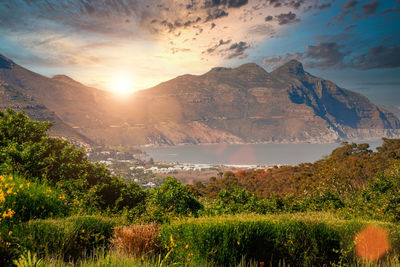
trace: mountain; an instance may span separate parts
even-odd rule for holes
[[[339,87],[332,82],[313,76],[305,71],[301,63],[294,60],[269,73],[256,64],[250,63],[234,68],[214,68],[202,75],[183,75],[148,89],[139,91],[123,100],[116,99],[109,93],[86,86],[64,75],[48,78],[32,72],[4,57],[0,57],[0,80],[26,96],[32,98],[40,105],[44,106],[65,124],[81,135],[95,141],[110,144],[147,145],[170,145],[186,143],[196,144],[201,143],[309,142],[318,143],[357,139],[373,139],[398,136],[400,125],[399,119],[385,109],[375,105],[362,95]]]
[[[395,136],[400,125],[399,121],[394,115],[375,105],[362,95],[341,88],[329,81],[315,77],[305,71],[299,61],[291,61],[270,73],[253,63],[243,65],[237,68],[215,68],[200,76],[184,75],[149,89],[141,91],[135,94],[131,120],[138,124],[151,125],[159,131],[160,138],[153,138],[152,142],[166,143],[229,142],[330,142],[349,139],[375,139],[384,136]],[[215,132],[214,138],[205,139],[201,134],[205,129]]]

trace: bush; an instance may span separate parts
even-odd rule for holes
[[[223,214],[252,213],[267,214],[265,213],[277,211],[277,203],[272,199],[262,199],[258,198],[255,194],[252,194],[243,189],[235,188],[231,188],[229,189],[223,190],[218,193],[216,201],[213,206],[209,207],[209,213],[222,215]]]
[[[42,183],[33,182],[29,182],[19,177],[7,176],[0,176],[0,221],[3,223],[9,223],[24,222],[33,219],[42,219],[50,217],[64,216],[68,213],[69,209],[64,195],[59,192],[52,187]]]
[[[63,219],[34,220],[18,225],[15,229],[15,240],[23,250],[30,251],[42,257],[48,256],[61,257],[67,260],[75,260],[91,253],[96,249],[100,247],[105,247],[109,246],[110,242],[115,226],[119,224],[118,221],[98,216],[82,216],[78,217],[71,217]]]
[[[361,213],[365,214],[374,219],[386,220],[396,222],[400,222],[400,163],[398,162],[391,168],[387,169],[385,173],[378,175],[375,179],[371,181],[365,189],[361,191],[360,198],[354,203]]]
[[[63,190],[73,203],[79,208],[88,210],[95,208],[120,210],[124,208],[132,208],[139,204],[144,204],[144,194],[140,186],[128,185],[120,178],[111,175],[110,171],[104,165],[91,162],[86,156],[85,151],[76,147],[65,140],[48,137],[46,132],[52,124],[45,122],[31,121],[23,112],[17,113],[11,109],[7,109],[7,113],[0,111],[0,173],[7,173],[18,174],[28,180],[36,180],[45,181],[51,185]]]
[[[128,256],[133,256],[137,257],[150,256],[154,255],[159,252],[160,248],[159,232],[159,228],[157,224],[151,223],[152,224],[142,225],[122,226],[116,228],[111,242],[113,245],[119,252]]]
[[[167,177],[163,184],[158,188],[154,188],[149,197],[148,206],[150,212],[154,212],[156,214],[160,213],[169,214],[173,216],[186,215],[197,215],[197,213],[202,206],[194,197],[191,191],[190,191],[180,182],[175,178]]]
[[[163,227],[161,234],[163,244],[167,247],[167,251],[171,251],[170,257],[175,261],[196,265],[214,263],[219,266],[231,266],[244,258],[258,262],[272,263],[274,267],[283,261],[291,266],[316,266],[329,265],[335,262],[352,262],[356,260],[354,249],[354,236],[370,222],[348,221],[342,221],[330,218],[318,219],[318,214],[310,217],[300,213],[299,215],[278,215],[262,216],[258,215],[236,216],[193,219],[185,221],[179,221]],[[400,245],[400,240],[398,234],[400,230],[397,226],[386,224],[391,229],[392,250],[397,252]]]

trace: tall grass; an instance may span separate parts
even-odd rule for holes
[[[115,228],[113,236],[111,242],[115,249],[124,254],[129,256],[140,257],[146,256],[153,255],[157,254],[160,250],[159,230],[159,226],[154,223],[143,225],[121,226]]]
[[[334,263],[351,264],[358,262],[355,253],[355,244],[354,239],[355,235],[368,225],[374,224],[387,229],[391,243],[391,252],[386,256],[398,255],[400,245],[399,226],[393,224],[370,221],[352,220],[346,221],[324,213],[307,214],[257,215],[225,216],[183,220],[174,222],[162,229],[161,236],[167,250],[173,250],[171,257],[174,261],[198,265],[212,262],[220,266],[229,266],[239,261],[243,257],[249,260],[271,264],[275,266],[283,260],[291,266],[315,266],[330,265]]]
[[[19,247],[23,250],[29,251],[42,257],[60,257],[67,261],[71,260],[75,261],[80,258],[84,257],[100,247],[108,247],[110,244],[110,239],[116,226],[118,221],[109,218],[105,218],[97,216],[77,216],[63,219],[33,220],[22,224],[15,228],[14,241],[18,243]]]

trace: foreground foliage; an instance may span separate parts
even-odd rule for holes
[[[0,113],[0,265],[5,266],[13,264],[22,265],[26,262],[48,264],[56,262],[62,266],[68,263],[88,266],[114,264],[136,264],[145,266],[188,265],[230,265],[253,263],[255,267],[264,264],[282,265],[346,265],[359,264],[355,246],[360,231],[369,225],[379,226],[380,232],[388,235],[390,250],[369,260],[384,257],[380,260],[384,265],[387,256],[390,264],[398,264],[400,232],[396,223],[400,222],[400,139],[383,139],[383,144],[373,153],[366,144],[344,144],[326,157],[314,163],[306,163],[295,166],[274,167],[270,169],[221,173],[220,178],[212,177],[208,183],[199,183],[187,186],[170,177],[158,188],[143,190],[135,183],[128,183],[110,173],[103,165],[95,164],[87,159],[84,151],[61,139],[47,137],[49,123],[32,121],[23,113],[9,110]],[[104,253],[96,254],[100,249]]]

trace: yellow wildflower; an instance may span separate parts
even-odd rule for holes
[[[2,215],[2,216],[4,219],[7,218],[12,218],[15,213],[16,212],[10,209],[8,209],[7,213],[5,210]]]

